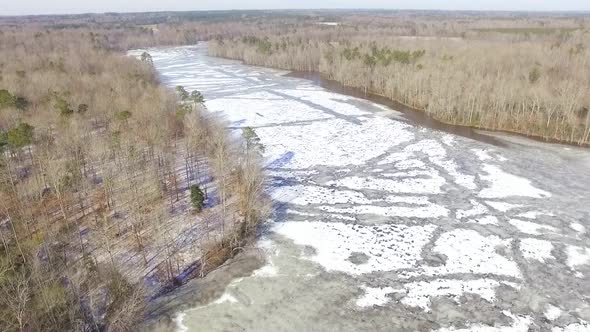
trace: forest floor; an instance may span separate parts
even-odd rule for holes
[[[371,102],[326,91],[303,79],[283,77],[284,72],[247,66],[234,61],[206,57],[206,46],[149,49],[163,82],[170,86],[181,85],[204,92],[208,110],[223,115],[234,128],[253,127],[264,145],[269,181],[267,189],[276,207],[257,245],[266,263],[262,267],[259,251],[248,251],[202,280],[194,280],[154,305],[157,312],[169,314],[178,330],[321,331],[395,330],[448,331],[465,329],[480,331],[590,331],[590,191],[590,150],[535,142],[525,139],[496,135],[506,144],[494,145],[402,122],[393,110]],[[205,289],[201,296],[195,295],[196,289]]]
[[[119,202],[116,208],[107,213],[112,221],[108,229],[100,229],[94,219],[83,220],[80,227],[84,245],[92,251],[97,263],[102,265],[111,261],[111,255],[115,265],[121,268],[125,277],[132,282],[143,281],[148,295],[155,296],[167,291],[173,286],[171,275],[176,279],[176,283],[184,283],[198,271],[203,249],[218,238],[221,232],[221,213],[214,180],[204,158],[199,158],[197,171],[196,157],[189,161],[184,158],[187,154],[183,141],[179,140],[174,148],[175,160],[165,184],[167,191],[162,199],[158,199],[144,208],[158,213],[150,213],[139,227],[137,233],[142,238],[143,249],[138,245],[137,236],[131,224],[140,224],[131,218],[133,213],[128,212],[130,202]],[[204,211],[200,213],[195,212],[190,203],[190,188],[191,184],[198,184],[207,194]],[[112,242],[105,246],[106,232],[121,234]],[[100,172],[94,178],[101,179]]]

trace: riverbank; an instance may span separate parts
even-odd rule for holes
[[[587,146],[590,142],[590,123],[589,100],[586,93],[588,80],[579,74],[588,63],[588,53],[570,51],[576,47],[584,49],[582,35],[565,37],[558,48],[551,35],[532,41],[516,39],[506,41],[460,38],[451,42],[440,37],[427,41],[409,40],[394,36],[380,41],[379,34],[358,36],[357,32],[338,29],[336,34],[311,28],[300,28],[280,36],[269,32],[265,37],[226,38],[210,41],[209,55],[244,60],[246,64],[259,65],[288,70],[316,72],[343,85],[357,88],[364,92],[386,97],[410,106],[413,110],[421,110],[434,120],[444,123],[482,129],[511,132],[550,141]],[[565,45],[571,45],[569,53]]]
[[[370,92],[364,92],[362,89],[344,85],[337,81],[331,79],[325,78],[323,74],[319,72],[309,72],[293,71],[286,75],[288,77],[300,78],[312,81],[315,84],[327,90],[337,93],[367,100],[390,108],[403,114],[403,117],[412,123],[428,128],[441,131],[495,145],[504,144],[494,137],[493,133],[502,133],[521,137],[544,143],[559,144],[578,147],[590,148],[590,143],[579,144],[566,141],[533,135],[529,135],[515,131],[454,124],[443,122],[429,115],[422,109],[418,109],[396,100],[391,99],[385,96]]]

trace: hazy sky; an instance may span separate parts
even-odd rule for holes
[[[275,9],[326,8],[372,8],[405,9],[487,10],[590,10],[590,0],[0,0],[0,15],[50,14],[61,13],[112,12],[125,12],[202,10],[249,9]]]

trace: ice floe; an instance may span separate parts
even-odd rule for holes
[[[529,180],[521,177],[510,174],[493,165],[488,164],[484,164],[483,169],[489,175],[481,175],[482,179],[489,182],[490,186],[480,191],[479,196],[485,198],[502,198],[514,196],[522,196],[538,198],[546,198],[552,195],[548,192],[534,187]]]
[[[421,258],[420,254],[423,247],[427,244],[436,228],[434,225],[418,226],[394,225],[379,225],[375,226],[353,225],[335,222],[328,223],[320,222],[293,222],[287,221],[274,224],[273,231],[293,240],[297,245],[310,246],[316,250],[316,254],[309,257],[329,271],[338,271],[353,274],[360,274],[378,271],[390,271],[414,267]],[[366,262],[357,265],[348,258],[355,253],[359,253],[366,256]]]
[[[498,218],[495,216],[491,215],[487,215],[485,216],[484,216],[468,220],[469,223],[474,223],[484,225],[497,225],[498,223]]]
[[[525,259],[533,259],[544,263],[546,259],[554,258],[551,252],[554,248],[552,243],[546,240],[542,240],[531,238],[525,238],[520,240],[520,245],[519,247],[522,254]]]
[[[517,219],[510,219],[508,222],[515,227],[521,232],[533,235],[538,235],[548,233],[555,233],[558,231],[555,227],[547,225],[525,221]]]
[[[403,285],[407,292],[406,296],[401,299],[401,303],[408,306],[418,307],[427,312],[430,311],[431,298],[444,296],[454,298],[458,303],[458,298],[466,293],[476,294],[488,302],[492,302],[495,298],[495,288],[501,285],[498,281],[491,279],[461,280],[437,279],[437,280],[413,282]]]
[[[471,151],[477,156],[479,160],[484,161],[486,161],[491,159],[493,158],[489,155],[487,150],[481,149],[472,149]]]
[[[356,305],[360,307],[364,307],[381,306],[386,304],[390,299],[386,296],[392,293],[396,290],[391,287],[376,288],[372,287],[365,286],[361,286],[365,293],[363,296],[356,300]]]
[[[571,267],[571,268],[575,268],[576,266],[588,264],[590,263],[590,248],[576,246],[572,245],[568,245],[566,248],[566,252],[568,257],[567,260],[567,265]]]
[[[570,228],[581,234],[584,234],[586,231],[586,227],[579,223],[573,222],[571,223],[570,224]]]
[[[471,202],[472,208],[467,210],[462,209],[458,209],[456,212],[456,216],[458,219],[462,219],[468,217],[470,217],[483,214],[487,212],[488,210],[485,205],[484,205],[473,199],[469,201]]]
[[[564,327],[554,327],[551,332],[590,332],[590,324],[587,322],[583,321],[579,323],[570,324]]]
[[[446,328],[437,330],[437,332],[452,332],[450,331],[459,332],[528,332],[530,327],[533,323],[532,317],[528,316],[518,316],[511,313],[507,311],[502,312],[507,316],[511,318],[513,322],[510,326],[491,326],[480,324],[474,324],[466,328]]]
[[[271,197],[276,200],[282,202],[286,202],[298,205],[321,204],[341,204],[345,203],[364,204],[370,204],[371,202],[361,193],[353,191],[333,189],[319,186],[301,185],[295,185],[293,186],[280,186],[272,189]]]
[[[328,212],[352,214],[356,214],[360,215],[365,214],[371,214],[389,217],[423,218],[435,218],[449,215],[448,214],[448,209],[440,205],[432,203],[426,206],[407,207],[403,206],[386,206],[364,205],[343,208],[327,206],[320,207],[320,209]]]
[[[501,212],[506,212],[510,210],[518,208],[523,206],[520,204],[516,204],[504,202],[492,201],[486,201],[486,205],[487,204],[496,210],[500,211]]]
[[[444,233],[436,240],[435,245],[431,251],[442,254],[447,257],[444,265],[438,266],[424,266],[424,274],[435,275],[440,275],[462,273],[503,275],[517,278],[521,278],[521,274],[517,264],[513,261],[499,254],[497,248],[502,247],[509,249],[511,245],[510,240],[504,240],[496,236],[484,236],[474,230],[460,229],[455,230]]]
[[[426,194],[436,194],[441,193],[441,186],[445,184],[445,179],[440,176],[437,171],[432,171],[429,178],[411,178],[396,180],[371,177],[360,177],[356,176],[352,177],[347,177],[340,179],[331,181],[326,184],[346,187],[352,189],[359,190],[366,189],[384,191],[395,193]]]
[[[548,320],[553,321],[560,317],[562,312],[563,311],[559,308],[550,304],[547,304],[545,308],[544,315]]]
[[[265,156],[269,163],[270,168],[284,167],[293,168],[307,168],[318,165],[333,166],[359,165],[386,152],[391,147],[413,139],[413,133],[406,129],[409,125],[378,117],[364,120],[361,124],[352,123],[341,119],[334,119],[323,121],[315,121],[304,125],[294,126],[274,126],[257,128],[256,132],[265,146]]]
[[[226,292],[220,298],[213,302],[215,304],[220,304],[228,302],[229,303],[237,303],[238,301],[234,296]]]

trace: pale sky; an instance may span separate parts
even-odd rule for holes
[[[537,11],[551,11],[556,10],[567,11],[590,10],[590,0],[0,0],[0,15],[58,14],[82,13],[168,11],[207,10],[252,9],[298,9],[321,8],[373,8],[396,9],[431,9],[454,10],[514,10]]]

